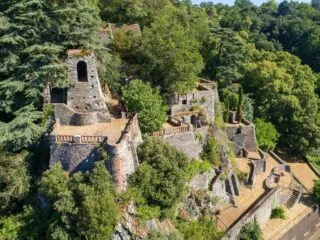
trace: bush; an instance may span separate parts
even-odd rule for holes
[[[176,231],[171,234],[169,234],[164,231],[152,231],[148,236],[147,240],[183,240],[183,238],[180,233]]]
[[[201,155],[202,159],[208,161],[214,165],[215,166],[219,165],[220,164],[219,145],[218,141],[213,137],[209,136],[206,141],[206,143],[204,146],[203,151]]]
[[[208,218],[204,217],[197,221],[183,221],[176,224],[178,226],[176,226],[183,235],[185,240],[197,240],[201,239],[212,240],[216,240],[221,239],[222,235],[218,230],[215,222]]]
[[[271,219],[277,218],[281,219],[285,219],[286,218],[285,215],[285,209],[284,211],[283,207],[277,207],[273,209],[272,208]]]
[[[210,162],[206,161],[193,160],[189,165],[188,168],[187,173],[188,171],[188,178],[190,179],[194,177],[195,176],[200,173],[209,172],[212,168],[212,164]]]
[[[153,89],[150,84],[144,83],[140,80],[133,80],[130,84],[122,88],[123,98],[128,111],[131,112],[137,112],[140,114],[138,115],[140,126],[142,131],[147,133],[156,131],[162,128],[163,124],[166,120],[167,116],[166,117],[167,106],[165,105],[159,92],[157,89]]]
[[[149,206],[159,206],[162,210],[173,207],[183,196],[184,186],[187,179],[188,164],[188,160],[186,156],[159,138],[149,137],[139,146],[138,153],[139,159],[141,163],[137,171],[132,176],[130,180],[130,185],[138,189],[144,199]]]
[[[240,236],[240,240],[263,240],[263,237],[262,232],[259,225],[257,223],[253,222],[247,224],[241,229]]]
[[[240,182],[241,181],[242,183],[246,183],[248,177],[248,173],[240,171],[237,171],[237,176]]]
[[[264,151],[268,151],[274,149],[280,136],[280,135],[272,123],[268,122],[266,122],[262,119],[256,119],[254,123],[255,123],[255,128],[257,140],[260,148],[264,150]]]

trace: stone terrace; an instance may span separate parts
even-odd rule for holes
[[[112,118],[110,123],[97,123],[92,125],[84,126],[62,126],[58,123],[56,123],[55,127],[51,135],[62,136],[74,136],[78,135],[83,136],[96,136],[107,137],[108,140],[107,140],[109,144],[115,145],[119,140],[129,120],[127,119],[116,119]]]
[[[306,216],[313,211],[311,206],[308,202],[304,201],[301,201],[293,206],[293,207],[289,209],[285,207],[284,206],[286,219],[271,219],[266,223],[262,226],[263,236],[265,240],[274,240],[278,239],[282,236],[292,227],[296,224],[302,219]]]
[[[271,157],[268,157],[267,161],[266,172],[262,173],[263,174],[258,175],[252,188],[250,189],[243,186],[240,187],[240,196],[236,198],[236,202],[238,206],[237,208],[231,207],[231,206],[221,211],[221,213],[218,217],[228,228],[260,197],[267,191],[264,187],[264,182],[271,172],[271,170],[276,166],[280,164]],[[239,170],[249,173],[249,166],[247,168],[248,160],[243,158],[237,158],[236,160]]]

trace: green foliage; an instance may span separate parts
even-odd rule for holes
[[[0,239],[13,240],[17,239],[19,230],[21,226],[21,223],[18,221],[20,220],[18,216],[12,215],[10,216],[1,216],[0,219]]]
[[[243,90],[241,84],[238,91],[238,96],[237,111],[237,119],[239,123],[242,121],[243,117]]]
[[[320,180],[316,180],[315,183],[313,190],[313,195],[318,204],[320,203]]]
[[[263,240],[263,237],[262,232],[258,224],[254,222],[252,222],[247,224],[241,229],[240,234],[240,239],[243,240]]]
[[[171,234],[169,234],[164,231],[152,231],[148,236],[147,240],[181,240],[183,239],[180,233],[175,231]]]
[[[56,164],[49,170],[45,172],[41,184],[41,191],[48,202],[47,214],[49,214],[47,235],[54,239],[59,236],[67,239],[71,238],[76,239],[99,239],[111,236],[115,225],[118,220],[118,209],[115,200],[115,194],[111,177],[105,167],[103,162],[98,162],[92,173],[81,174],[77,173],[70,178],[67,172],[64,171],[60,163]]]
[[[132,80],[130,84],[122,88],[123,99],[129,112],[137,112],[142,132],[151,132],[159,130],[162,126],[166,119],[166,115],[167,107],[164,103],[157,89],[152,89],[149,83],[144,83],[140,80]]]
[[[256,136],[259,146],[260,147],[265,151],[273,150],[277,144],[278,139],[280,135],[275,128],[272,123],[268,122],[266,122],[262,119],[256,119],[254,123],[255,123],[255,128]]]
[[[230,107],[229,98],[226,97],[224,101],[224,122],[227,123],[229,122],[230,114]]]
[[[141,47],[142,71],[143,78],[152,82],[153,85],[160,86],[162,92],[170,93],[178,91],[179,92],[184,92],[193,89],[196,85],[197,77],[203,67],[202,58],[199,52],[199,44],[195,39],[191,37],[183,26],[177,22],[175,12],[168,11],[166,15],[157,18],[150,28],[145,28],[143,32],[143,38]]]
[[[30,178],[29,174],[25,160],[27,156],[26,152],[20,154],[14,155],[10,155],[0,150],[0,205],[1,203],[0,211],[8,208],[13,210],[16,205],[16,202],[23,199],[27,194],[29,190],[30,186]]]
[[[310,148],[316,147],[319,137],[319,126],[318,118],[319,111],[317,105],[318,99],[315,93],[315,86],[316,76],[307,65],[301,65],[301,61],[296,57],[284,52],[271,53],[269,52],[261,52],[256,61],[245,65],[246,73],[243,81],[245,89],[254,96],[255,104],[258,106],[255,111],[259,117],[267,120],[274,124],[281,135],[280,140],[281,144],[295,149],[304,155]]]
[[[248,173],[240,171],[237,171],[237,176],[240,182],[244,183],[245,184],[247,180],[248,176]]]
[[[203,153],[202,151],[201,157],[202,159],[207,161],[211,163],[215,166],[218,166],[220,163],[219,144],[219,143],[214,137],[208,136],[206,140],[206,142],[203,148]]]
[[[306,156],[308,161],[319,171],[320,171],[320,148],[316,149],[312,149],[310,150],[308,155]]]
[[[135,186],[146,200],[149,206],[158,206],[162,209],[171,208],[183,197],[184,186],[187,179],[188,163],[187,157],[182,153],[178,151],[167,143],[157,138],[149,137],[140,146],[138,150],[138,156],[141,163],[137,171],[132,176],[130,182],[131,186]]]
[[[222,235],[218,230],[216,226],[215,222],[208,218],[202,218],[201,220],[195,221],[179,222],[176,226],[183,235],[184,239],[187,240],[196,240],[201,239],[216,240],[221,239]]]
[[[284,219],[286,218],[285,213],[285,212],[284,208],[280,206],[280,207],[273,208],[271,214],[271,219],[275,218]]]
[[[200,173],[209,172],[211,169],[212,171],[212,164],[208,161],[192,160],[189,165],[188,168],[188,173],[189,179],[193,178],[195,176]]]
[[[244,118],[250,121],[253,121],[254,113],[254,109],[253,105],[254,101],[246,94],[244,94],[243,97],[243,112]]]

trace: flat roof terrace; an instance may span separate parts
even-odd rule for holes
[[[107,137],[108,141],[108,143],[112,144],[116,144],[120,138],[129,120],[130,119],[117,119],[113,118],[112,117],[111,122],[105,123],[97,123],[92,125],[84,126],[63,126],[58,123],[51,134],[51,135],[64,136],[74,136],[78,135],[83,136],[98,136]]]

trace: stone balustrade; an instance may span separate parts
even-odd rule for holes
[[[154,136],[158,136],[171,135],[181,133],[190,132],[191,130],[190,126],[188,125],[183,125],[185,126],[175,127],[171,127],[162,129],[153,133],[152,135]]]
[[[104,142],[106,141],[107,137],[103,136],[85,136],[77,135],[73,136],[69,135],[56,135],[52,136],[55,137],[55,141],[58,143],[68,143],[87,144],[95,144],[99,143]]]

